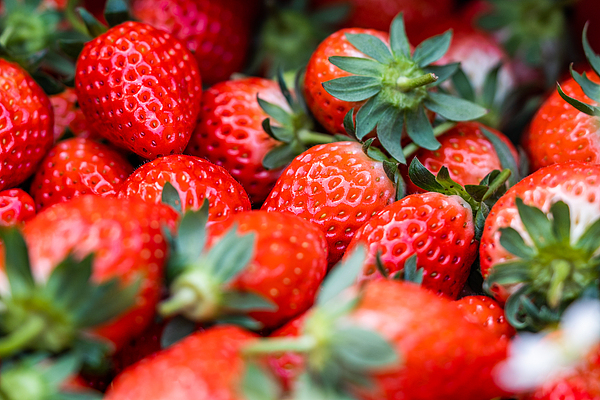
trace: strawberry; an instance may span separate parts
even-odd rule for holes
[[[538,170],[508,190],[493,207],[485,223],[480,250],[481,270],[489,291],[502,302],[506,301],[506,315],[510,323],[518,329],[540,329],[557,321],[565,307],[587,290],[594,289],[599,279],[597,253],[600,246],[597,233],[600,228],[600,165],[572,162],[552,165]]]
[[[104,196],[114,196],[133,169],[127,160],[120,154],[109,147],[91,140],[82,138],[72,138],[58,143],[46,156],[34,176],[31,186],[31,193],[35,201],[38,211],[51,205],[85,194],[94,194]]]
[[[385,0],[353,0],[345,2],[350,4],[350,13],[345,22],[345,26],[382,30],[386,30],[396,15],[402,11],[406,22],[407,30],[410,33],[420,30],[423,25],[436,23],[451,12],[454,7],[456,2],[453,0]],[[313,0],[313,3],[321,5],[328,5],[338,3],[342,3],[342,0]]]
[[[556,163],[561,163],[571,161],[578,161],[596,163],[600,163],[600,140],[597,134],[599,129],[597,116],[599,99],[595,92],[600,81],[597,74],[600,69],[600,63],[589,45],[587,38],[587,30],[583,31],[583,45],[588,59],[594,71],[585,72],[581,75],[571,68],[572,78],[558,85],[557,89],[542,105],[531,122],[529,129],[522,141],[530,161],[531,167],[535,170]]]
[[[325,235],[328,246],[330,267],[340,260],[350,241],[360,227],[370,218],[386,206],[395,201],[396,191],[393,181],[387,177],[383,161],[377,161],[366,154],[359,142],[337,142],[313,147],[301,154],[286,168],[261,208],[267,211],[285,211],[299,216],[317,225]],[[396,168],[394,164],[388,163],[391,171]]]
[[[7,189],[9,190],[0,191],[0,226],[12,226],[26,221],[34,217],[36,213],[34,200],[32,199],[30,195],[21,189]]]
[[[255,335],[231,326],[222,326],[195,333],[172,346],[131,366],[116,377],[106,393],[104,400],[132,400],[136,399],[155,400],[182,399],[209,400],[241,400],[247,398],[240,393],[242,376],[247,363],[241,353],[241,347],[255,340]]]
[[[174,260],[180,257],[184,259],[169,267],[171,297],[162,303],[159,311],[167,317],[179,312],[188,318],[199,322],[237,314],[247,314],[263,328],[270,329],[278,327],[309,308],[312,304],[316,293],[327,271],[327,246],[323,233],[314,225],[298,217],[277,212],[267,212],[259,210],[235,214],[227,220],[211,225],[208,231],[205,245],[186,232],[188,217],[184,215],[178,240],[184,246],[178,249],[180,254],[175,253]],[[257,297],[261,300],[252,308],[252,300]],[[225,250],[229,258],[218,255]],[[253,310],[261,307],[266,303],[266,310]],[[196,253],[194,257],[185,255]]]
[[[82,332],[106,339],[115,350],[143,331],[152,319],[160,295],[163,268],[167,250],[167,242],[163,236],[162,225],[173,227],[176,216],[169,207],[151,205],[139,200],[110,198],[91,195],[84,195],[44,210],[26,224],[23,231],[28,250],[29,267],[26,260],[14,256],[15,251],[25,252],[24,243],[15,238],[15,233],[3,235],[7,259],[2,258],[2,301],[6,304],[0,328],[8,335],[3,342],[17,335],[21,339],[2,350],[2,356],[25,346],[53,351],[59,351],[71,346],[74,339]],[[7,274],[13,274],[14,267],[24,271],[19,286],[12,276],[8,287]]]
[[[310,131],[312,122],[298,101],[288,90],[281,76],[278,84],[274,81],[261,78],[248,78],[222,82],[213,86],[203,94],[200,120],[186,150],[186,154],[204,157],[229,171],[247,191],[253,204],[261,205],[275,184],[285,166],[297,155],[313,144],[332,141],[331,135],[318,134]],[[269,125],[273,118],[273,128]],[[279,139],[283,139],[283,145]]]
[[[98,136],[94,132],[92,128],[88,126],[85,117],[77,104],[77,95],[74,89],[68,88],[61,93],[49,97],[53,108],[54,118],[54,136],[55,142],[67,133],[67,129],[74,135],[78,137],[87,137]]]
[[[89,125],[94,127],[98,133],[116,145],[130,150],[143,157],[150,159],[184,151],[195,126],[200,108],[201,78],[193,55],[180,41],[165,32],[139,22],[126,22],[108,30],[85,45],[78,58],[75,79],[75,83],[80,106]]]
[[[304,373],[293,381],[294,398],[306,393],[306,386],[312,387],[313,398],[325,398],[325,391],[344,399],[352,392],[352,398],[364,400],[461,398],[466,399],[488,399],[504,394],[495,384],[492,375],[492,370],[506,355],[508,340],[496,338],[491,331],[465,320],[460,310],[450,301],[436,296],[411,283],[388,280],[370,281],[359,289],[336,296],[337,289],[353,279],[348,267],[355,271],[362,266],[361,257],[352,255],[347,264],[336,267],[332,272],[336,277],[335,285],[328,278],[318,298],[318,307],[312,310],[303,318],[299,330],[293,327],[288,330],[288,335],[297,332],[301,335],[272,338],[246,346],[245,353],[249,355],[279,353],[289,350],[303,355],[303,362],[298,366],[293,359],[287,358],[288,367],[304,369]]]
[[[204,199],[208,199],[210,204],[210,221],[216,221],[225,220],[235,213],[250,210],[250,202],[248,196],[240,184],[223,168],[197,157],[182,155],[172,155],[159,158],[151,162],[144,164],[134,171],[121,186],[118,196],[122,198],[130,198],[135,197],[151,203],[160,203],[163,188],[166,182],[170,182],[174,186],[183,202],[185,209],[199,210]]]
[[[484,296],[478,296],[466,296],[456,301],[456,305],[464,314],[465,318],[469,321],[480,325],[493,332],[498,338],[510,338],[514,336],[516,332],[514,328],[507,321],[502,308],[500,304],[490,297]]]
[[[432,65],[442,57],[450,44],[452,33],[451,31],[424,41],[412,52],[404,28],[404,18],[400,15],[393,20],[389,36],[384,32],[354,28],[338,31],[323,41],[315,51],[308,64],[305,77],[305,92],[307,103],[317,120],[331,133],[345,134],[344,120],[347,114],[351,120],[353,109],[356,113],[356,135],[361,141],[376,128],[377,137],[386,151],[399,162],[404,162],[401,142],[403,131],[418,146],[433,150],[440,148],[427,114],[433,112],[449,120],[460,121],[480,118],[486,113],[485,109],[471,102],[441,93],[435,88],[457,71],[458,64],[442,66]]]
[[[23,69],[16,64],[0,59],[0,86],[2,90],[0,94],[0,135],[3,139],[0,154],[0,190],[17,186],[30,176],[44,156],[52,148],[53,138],[53,115],[51,106],[48,98],[41,88]]]
[[[202,78],[206,83],[211,84],[226,80],[234,73],[242,70],[250,46],[251,32],[253,22],[248,8],[258,8],[258,1],[234,0],[179,0],[175,1],[163,0],[135,0],[132,4],[132,14],[139,20],[169,33],[183,42],[196,58]]]
[[[477,122],[460,122],[437,138],[442,146],[436,150],[419,149],[406,159],[409,163],[416,157],[430,171],[435,174],[444,166],[448,168],[451,179],[455,181],[462,186],[467,185],[475,185],[482,181],[491,171],[509,167],[513,173],[511,180],[514,184],[518,179],[517,167],[518,153],[508,138],[500,132]],[[418,187],[407,177],[406,181],[408,194],[424,191]]]

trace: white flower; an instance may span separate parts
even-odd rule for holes
[[[545,383],[560,376],[570,374],[600,342],[600,301],[588,299],[575,302],[564,312],[559,329],[552,331],[541,332],[537,334],[527,333],[521,333],[514,339],[509,348],[509,356],[498,368],[496,377],[498,385],[507,391],[520,392],[533,390]]]

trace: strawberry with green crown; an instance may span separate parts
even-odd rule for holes
[[[356,136],[362,140],[376,128],[378,141],[392,157],[404,163],[401,141],[404,133],[418,146],[432,150],[439,148],[428,116],[428,112],[433,112],[449,120],[458,121],[477,119],[485,114],[485,109],[471,102],[442,93],[435,88],[454,74],[459,64],[441,66],[431,65],[441,58],[449,47],[452,33],[448,32],[424,41],[412,51],[405,33],[403,17],[399,15],[392,23],[389,37],[385,32],[354,28],[338,31],[330,36],[317,48],[308,64],[305,77],[305,92],[307,103],[318,121],[331,133],[345,134],[343,120],[350,111],[356,112]]]

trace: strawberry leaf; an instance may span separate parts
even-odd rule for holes
[[[581,75],[573,69],[573,65],[571,63],[570,68],[571,75],[574,79],[579,85],[587,96],[594,101],[599,102],[600,100],[600,85],[595,83],[590,80],[585,72]]]
[[[296,146],[292,143],[288,144],[283,144],[274,148],[267,153],[263,158],[262,164],[265,169],[270,170],[281,168],[286,166],[298,155],[298,150]]]
[[[490,71],[485,78],[483,89],[482,103],[485,107],[490,108],[493,106],[496,96],[498,84],[498,77],[502,64],[500,63]]]
[[[568,103],[580,111],[591,116],[596,116],[600,115],[600,108],[595,106],[589,105],[578,100],[565,94],[560,84],[557,83],[557,89],[560,96]]]
[[[35,282],[30,267],[30,262],[26,244],[22,235],[17,228],[0,228],[0,238],[4,245],[5,259],[5,270],[10,286],[11,292],[13,297],[20,297],[29,293],[35,289]]]
[[[164,349],[169,347],[196,331],[198,329],[195,323],[189,320],[182,316],[176,316],[168,322],[163,329],[160,339],[161,349]]]
[[[407,134],[417,146],[430,150],[436,150],[441,146],[438,140],[436,139],[430,122],[426,115],[423,107],[419,107],[415,110],[407,110],[405,113],[405,123]]]
[[[410,44],[406,34],[405,26],[402,12],[396,16],[392,22],[390,30],[390,44],[392,51],[396,57],[402,56],[406,58],[410,58]]]
[[[515,202],[522,222],[525,228],[530,235],[531,239],[538,248],[543,247],[552,243],[554,238],[547,235],[548,232],[552,232],[552,228],[551,223],[546,214],[538,208],[526,205],[521,198],[516,198]]]
[[[348,77],[337,78],[323,83],[323,86],[326,91],[333,96],[341,100],[351,102],[363,101],[375,95],[381,91],[382,87],[381,78],[378,78],[366,76],[346,76]]]
[[[391,115],[381,119],[377,128],[378,137],[383,147],[390,155],[392,157],[399,162],[405,164],[406,160],[399,138],[403,130],[404,120],[402,113],[398,110],[392,110]]]
[[[448,51],[452,37],[452,30],[449,30],[442,34],[434,36],[424,41],[416,47],[413,53],[413,60],[422,68],[437,61]]]
[[[582,236],[576,242],[573,247],[581,250],[589,254],[594,254],[600,247],[600,219],[598,219],[586,229]]]
[[[413,254],[405,261],[404,266],[404,281],[411,282],[421,286],[424,277],[423,273],[423,269],[417,267],[417,254]]]
[[[183,212],[183,206],[181,203],[181,199],[179,193],[168,180],[164,185],[162,190],[161,197],[161,202],[171,207],[180,214]]]
[[[432,73],[439,78],[435,82],[430,85],[433,87],[438,86],[447,80],[455,74],[459,70],[460,63],[446,64],[448,65],[438,66],[437,65],[424,67],[423,71],[427,73]]]
[[[96,37],[101,35],[109,29],[99,21],[89,12],[85,8],[80,7],[76,10],[82,19],[89,33],[92,37]]]
[[[265,112],[267,114],[281,124],[285,126],[293,125],[292,117],[289,112],[276,105],[263,100],[259,97],[260,93],[257,93],[257,101],[259,105]]]
[[[459,68],[456,73],[452,77],[452,83],[454,88],[460,97],[471,102],[475,102],[476,100],[475,92],[471,83],[469,79],[462,68]]]
[[[360,140],[364,139],[369,133],[371,133],[385,112],[389,109],[385,103],[381,101],[381,95],[377,95],[370,98],[359,110],[356,115],[356,137]]]
[[[371,59],[352,57],[347,57],[333,56],[329,58],[329,62],[341,69],[356,75],[360,75],[378,77],[382,76],[384,70],[384,66],[385,65]]]
[[[389,63],[394,61],[393,57],[387,45],[380,39],[374,36],[367,34],[352,34],[346,33],[345,36],[348,41],[357,49],[366,55],[382,63]]]
[[[571,225],[569,208],[568,208],[567,204],[562,201],[559,201],[551,205],[550,212],[553,216],[552,226],[553,230],[553,234],[559,243],[570,244],[570,231]]]
[[[269,311],[273,312],[278,310],[278,306],[270,300],[260,295],[253,293],[232,290],[223,292],[223,306],[229,311],[236,313],[252,311]]]
[[[123,0],[108,0],[105,7],[104,16],[110,27],[113,27],[125,22],[132,20],[132,19],[129,13],[129,8],[127,2]]]
[[[252,362],[248,362],[246,367],[242,381],[242,391],[246,400],[277,400],[279,397],[279,392],[278,387],[274,380],[261,368],[256,364]]]
[[[215,243],[204,257],[204,261],[210,270],[211,274],[218,282],[229,283],[243,270],[247,267],[254,255],[256,236],[254,232],[241,235],[237,234],[237,224],[234,223],[229,229],[225,236]]]
[[[336,330],[335,335],[335,340],[332,345],[331,350],[336,358],[344,367],[356,372],[368,372],[378,368],[391,366],[399,363],[399,358],[394,348],[379,334],[375,331],[353,326],[348,327]]]
[[[336,298],[341,292],[350,287],[355,283],[357,277],[363,266],[366,255],[366,249],[362,246],[357,246],[354,251],[339,264],[333,268],[324,281],[317,298],[316,304],[320,306],[324,305],[331,300]]]
[[[429,92],[427,97],[424,101],[424,105],[429,109],[449,120],[454,121],[463,121],[477,119],[488,113],[486,109],[470,101],[437,92]]]
[[[508,180],[511,187],[520,180],[519,169],[515,158],[507,144],[502,141],[499,137],[487,129],[482,126],[481,130],[484,135],[492,144],[498,156],[502,168],[511,170],[511,174]]]

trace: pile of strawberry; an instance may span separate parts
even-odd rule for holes
[[[104,399],[109,400],[385,400],[600,399],[600,54],[600,10],[597,1],[519,0],[139,0],[125,1],[3,0],[0,21],[0,400]]]

